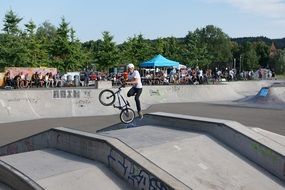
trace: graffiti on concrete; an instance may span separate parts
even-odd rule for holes
[[[91,90],[87,90],[81,91],[83,90],[69,89],[63,89],[61,90],[53,90],[53,92],[52,96],[54,99],[58,99],[73,98],[91,98]]]
[[[76,90],[75,89],[71,90],[53,90],[53,98],[55,99],[64,98],[62,99],[69,98],[80,98],[80,90]]]
[[[150,96],[160,96],[161,95],[158,89],[154,90],[151,89],[149,90]]]
[[[91,98],[91,91],[90,90],[87,90],[83,91],[84,98]]]
[[[258,153],[262,155],[262,156],[267,158],[271,160],[274,163],[276,163],[278,159],[278,157],[274,151],[262,145],[255,142],[253,142],[252,141],[251,146],[253,149],[254,150]]]
[[[6,156],[7,155],[14,154],[18,153],[18,148],[16,144],[11,144],[7,146]]]
[[[7,99],[7,102],[24,102],[22,101],[26,102],[35,103],[35,104],[40,100],[37,98],[10,98],[12,99]]]
[[[0,150],[1,152],[1,156],[13,154],[15,154],[25,151],[31,151],[35,150],[35,147],[33,143],[33,140],[28,138],[29,139],[24,139],[24,140],[19,142],[10,144],[1,148]]]
[[[145,189],[154,190],[154,189],[161,190],[166,190],[171,189],[165,183],[142,168],[135,163],[134,163],[114,149],[111,148],[110,152],[108,156],[108,166],[112,168],[127,180],[133,186],[139,189],[142,189],[147,190]]]
[[[32,142],[32,139],[26,139],[25,141],[24,139],[24,144],[25,146],[28,151],[32,151],[35,150],[34,146]]]
[[[78,100],[75,104],[80,107],[85,107],[90,104],[91,104],[91,100],[89,99],[85,99],[87,100]]]
[[[174,85],[172,89],[173,93],[174,92],[180,91],[181,87],[177,85]]]

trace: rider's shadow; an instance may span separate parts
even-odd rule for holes
[[[109,131],[115,130],[126,129],[140,127],[142,126],[141,120],[137,118],[135,118],[132,122],[127,124],[123,123],[118,123],[111,126],[107,127],[103,129],[97,130],[96,133],[104,132]]]
[[[125,126],[125,128],[131,128],[138,127],[138,126],[136,122],[136,120],[132,120],[134,121],[128,124],[124,124]]]

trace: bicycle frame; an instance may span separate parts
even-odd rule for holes
[[[114,107],[119,109],[122,110],[125,108],[127,108],[129,106],[129,102],[126,100],[125,99],[121,94],[121,92],[120,94],[122,86],[120,87],[119,88],[116,92],[113,93],[116,95],[116,96],[118,100],[119,105],[117,107],[115,104],[113,105]],[[124,105],[121,104],[124,103]]]

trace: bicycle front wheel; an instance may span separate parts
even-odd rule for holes
[[[107,106],[113,105],[115,101],[115,94],[112,90],[106,89],[102,91],[101,91],[99,95],[99,100],[102,105]]]
[[[129,108],[126,108],[122,110],[120,114],[120,119],[123,123],[127,124],[132,122],[133,121],[135,117],[135,113],[133,109]]]

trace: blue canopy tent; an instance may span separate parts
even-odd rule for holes
[[[179,66],[179,62],[173,61],[166,58],[159,54],[160,55],[157,55],[151,59],[140,64],[140,67],[143,68],[147,68],[164,67],[171,67],[178,68]]]

